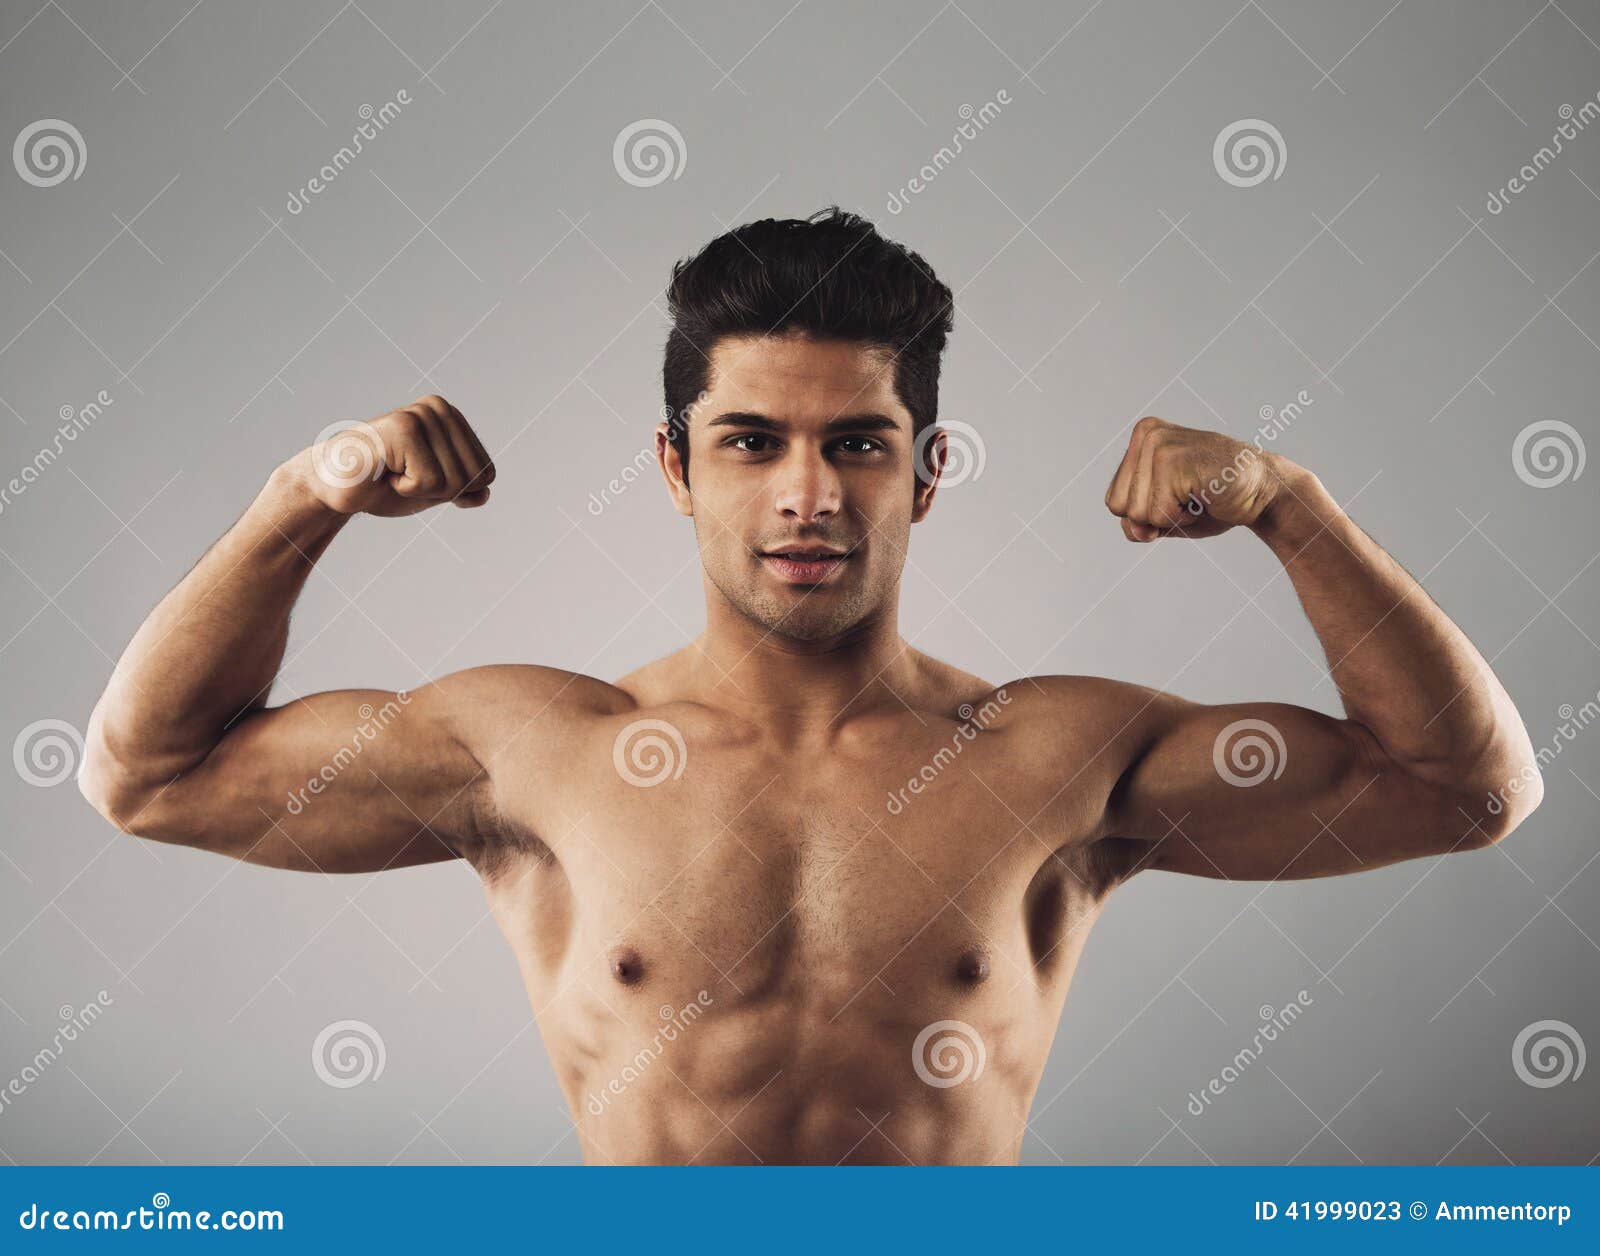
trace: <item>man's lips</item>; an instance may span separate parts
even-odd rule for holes
[[[785,582],[796,584],[817,584],[842,567],[849,559],[851,553],[826,547],[786,546],[778,550],[761,551],[763,565]]]

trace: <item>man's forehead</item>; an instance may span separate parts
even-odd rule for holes
[[[896,405],[892,356],[887,349],[859,342],[820,340],[801,334],[789,335],[724,337],[715,344],[710,358],[709,389],[719,410],[735,405],[755,411],[781,403],[788,410],[820,413],[847,404],[853,409],[885,409]]]

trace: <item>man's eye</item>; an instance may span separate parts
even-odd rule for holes
[[[770,437],[762,433],[746,433],[731,438],[728,445],[746,452],[755,453],[766,452],[770,447]]]
[[[849,436],[844,438],[839,442],[839,446],[845,453],[871,453],[883,448],[880,442],[866,436]]]

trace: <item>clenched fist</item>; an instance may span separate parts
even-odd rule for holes
[[[1144,417],[1135,424],[1128,448],[1104,498],[1109,511],[1122,519],[1122,529],[1130,541],[1145,542],[1164,536],[1211,537],[1236,526],[1254,526],[1283,489],[1287,464],[1279,456],[1221,434],[1178,426],[1154,417]]]
[[[462,508],[482,505],[488,498],[495,471],[491,457],[460,412],[440,396],[431,395],[373,420],[345,426],[303,452],[296,460],[305,486],[327,507],[342,514],[364,513],[391,518],[415,514],[449,500]]]

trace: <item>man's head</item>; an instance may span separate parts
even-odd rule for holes
[[[667,297],[674,321],[664,360],[665,421],[658,430],[657,450],[679,511],[694,518],[706,576],[735,610],[783,636],[804,641],[829,641],[886,607],[896,595],[910,528],[930,508],[944,449],[936,433],[939,363],[952,322],[952,294],[918,255],[884,238],[861,217],[832,209],[807,220],[763,220],[734,229],[675,267]]]

